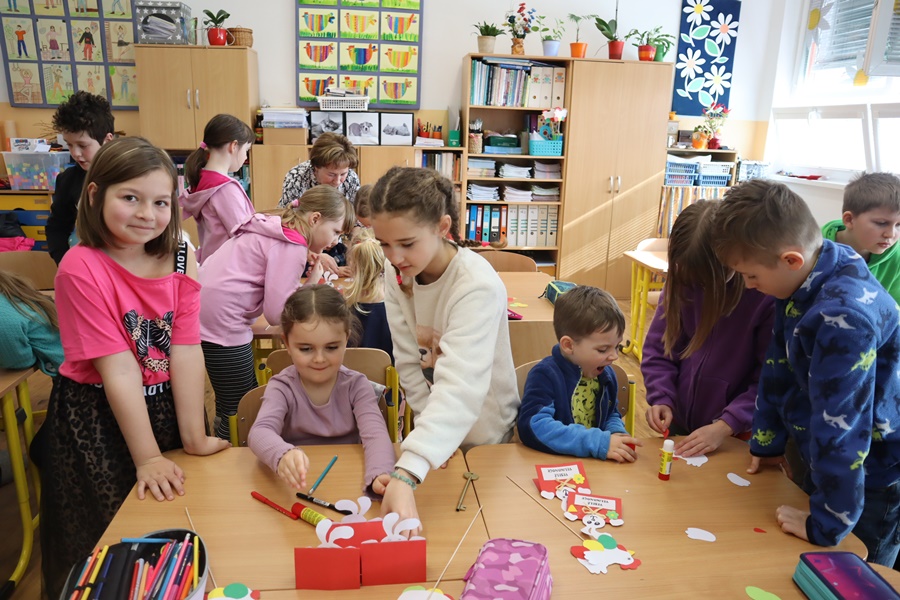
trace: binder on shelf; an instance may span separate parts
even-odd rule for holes
[[[508,238],[507,236],[508,245],[513,246],[518,245],[518,207],[514,205],[508,207],[509,210],[508,215],[507,232]]]
[[[508,209],[507,205],[500,206],[500,232],[499,241],[508,243],[507,231]]]
[[[478,209],[477,205],[472,204],[469,208],[469,211],[467,227],[467,238],[471,240],[476,240],[476,233],[477,215]]]
[[[557,237],[558,230],[559,205],[549,205],[548,219],[547,246],[557,246],[558,235]]]
[[[491,212],[491,207],[485,205],[483,209],[482,224],[482,231],[481,242],[490,242]]]
[[[563,107],[564,103],[566,78],[566,71],[564,67],[552,67],[553,73],[553,79],[551,89],[551,102],[547,107]]]
[[[479,241],[482,239],[483,231],[483,205],[476,205],[476,211],[475,228],[476,232],[474,240]]]
[[[538,67],[541,71],[541,108],[548,108],[552,107],[553,66],[544,66],[542,67]]]
[[[548,217],[549,215],[548,210],[549,206],[545,204],[538,207],[538,225],[537,246],[547,246],[548,234]]]
[[[536,205],[531,205],[527,207],[528,228],[527,229],[526,246],[530,247],[534,247],[538,245],[538,234],[539,212],[539,207]]]
[[[526,246],[528,225],[528,205],[518,205],[518,225],[516,245],[519,246]]]
[[[500,238],[500,207],[495,206],[491,208],[490,234],[488,242],[499,242]]]
[[[538,67],[532,67],[530,74],[529,72],[528,91],[528,95],[526,105],[527,107],[540,108],[545,108],[540,105],[541,93],[541,73]]]

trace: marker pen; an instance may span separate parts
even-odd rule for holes
[[[666,439],[664,442],[661,453],[660,464],[658,476],[660,480],[669,480],[671,471],[675,445],[673,440]]]

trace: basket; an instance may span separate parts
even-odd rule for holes
[[[697,173],[699,163],[693,162],[667,161],[666,166],[666,175],[675,174],[688,174],[688,175]]]
[[[343,97],[331,96],[319,96],[317,98],[321,110],[326,111],[367,111],[370,98],[367,96],[347,96]]]
[[[727,187],[731,180],[731,174],[717,175],[712,175],[700,174],[697,185],[711,187]]]
[[[537,156],[562,156],[563,141],[561,140],[529,140],[529,154]]]
[[[228,28],[227,31],[232,34],[234,41],[233,45],[236,46],[253,47],[253,30],[248,28],[238,27]]]
[[[696,177],[698,176],[692,173],[678,173],[674,174],[670,173],[666,173],[665,178],[664,185],[669,186],[692,186]]]
[[[723,162],[708,162],[699,164],[699,173],[702,175],[730,175],[735,163],[721,161]]]

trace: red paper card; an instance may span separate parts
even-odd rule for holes
[[[536,465],[537,478],[540,495],[545,498],[551,499],[555,497],[563,499],[564,495],[570,491],[587,494],[591,492],[584,467],[581,461],[571,463],[554,465]]]
[[[406,541],[371,543],[365,543],[360,546],[360,551],[363,586],[421,582],[426,580],[426,541],[422,539]]]
[[[601,517],[608,523],[612,520],[617,520],[622,519],[622,499],[616,498],[585,494],[576,493],[568,493],[566,504],[565,517],[569,520],[573,521],[583,519],[587,514],[591,514]]]
[[[296,589],[334,590],[349,589],[359,589],[361,584],[360,571],[360,552],[358,548],[295,548],[295,575]]]
[[[354,530],[354,534],[352,538],[336,540],[335,543],[342,548],[351,547],[360,547],[363,542],[370,541],[381,541],[385,536],[384,526],[381,520],[375,521],[348,523],[341,523],[335,522],[329,530],[329,537],[331,531],[338,527],[348,527]]]

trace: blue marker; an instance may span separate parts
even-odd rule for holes
[[[315,482],[308,492],[311,495],[319,485],[325,477],[336,461],[339,456],[335,455],[328,464],[322,473]]]

